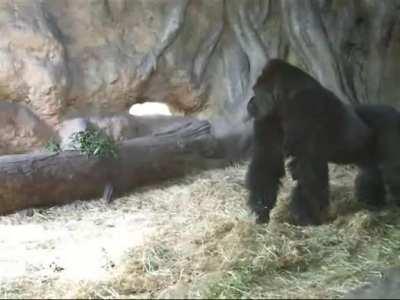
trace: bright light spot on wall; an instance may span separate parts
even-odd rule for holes
[[[147,102],[143,103],[133,104],[129,110],[129,114],[137,116],[156,115],[172,115],[168,105],[158,102]]]

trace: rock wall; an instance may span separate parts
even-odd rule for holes
[[[278,1],[256,0],[20,0],[2,0],[0,5],[0,100],[15,106],[14,110],[29,109],[37,118],[38,128],[50,127],[54,133],[64,119],[127,112],[132,104],[143,101],[158,101],[168,103],[174,111],[215,119],[228,125],[221,127],[239,132],[247,128],[239,121],[252,91],[251,87],[269,57],[282,57],[303,67],[344,100],[350,102],[398,104],[400,65],[400,2],[395,0],[362,0],[358,1],[330,0],[286,0]],[[16,146],[1,148],[2,153],[27,151],[36,148],[38,143],[25,142],[22,133]],[[0,129],[0,143],[11,145],[10,137]],[[37,139],[47,139],[48,134],[42,134]]]

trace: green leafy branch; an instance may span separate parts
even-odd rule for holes
[[[118,156],[118,150],[115,141],[100,130],[95,128],[90,127],[84,131],[80,131],[75,133],[71,136],[72,144],[74,149],[86,154],[89,156],[93,156],[99,158],[110,158],[108,157],[117,158]]]

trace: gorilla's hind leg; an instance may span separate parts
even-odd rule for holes
[[[359,171],[355,180],[355,195],[357,200],[370,206],[377,208],[383,206],[385,203],[385,193],[386,195],[382,173],[379,168],[375,165],[371,165],[369,166],[359,166]]]
[[[390,162],[383,164],[382,165],[382,174],[387,198],[390,202],[394,203],[399,206],[400,206],[400,164],[396,162],[390,161]]]
[[[303,159],[296,158],[291,163],[290,169],[293,179],[298,181],[293,191],[289,207],[292,216],[294,220],[295,224],[304,226],[307,225],[321,225],[327,217],[329,202],[329,180],[328,165],[326,161],[317,159],[315,157],[308,159]]]
[[[270,212],[275,205],[280,183],[280,178],[284,176],[285,172],[284,167],[284,162],[282,150],[282,141],[283,137],[279,122],[276,118],[271,117],[264,120],[255,122],[254,127],[254,133],[253,155],[247,172],[246,181],[247,187],[249,191],[248,205],[252,211],[256,214],[256,223],[265,223],[269,221]]]

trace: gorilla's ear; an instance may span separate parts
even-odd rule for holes
[[[274,99],[276,99],[274,94],[267,90],[264,90],[257,95],[255,99],[255,103],[257,106],[257,113],[260,117],[264,117],[272,113],[276,108],[277,101]]]

